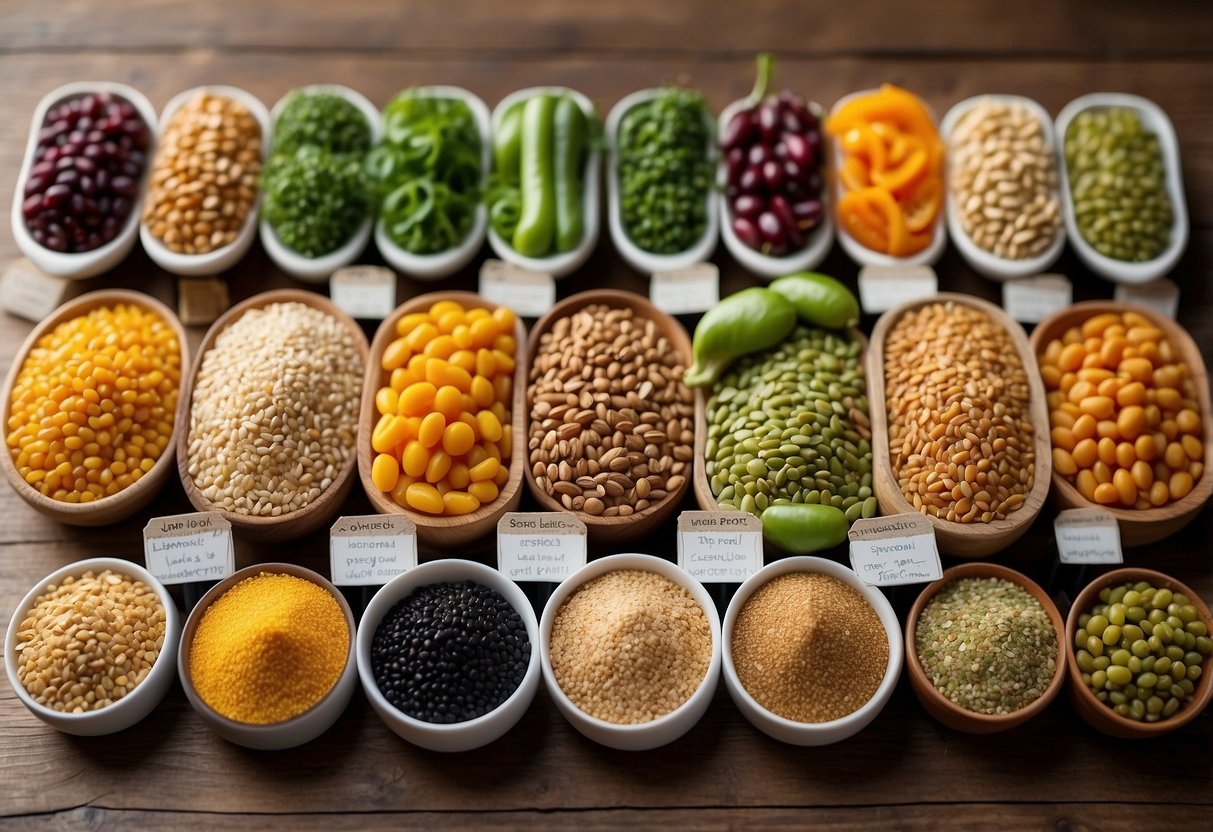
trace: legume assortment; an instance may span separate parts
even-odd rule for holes
[[[1034,428],[1030,416],[1030,391],[1027,374],[1009,332],[982,310],[954,301],[930,303],[905,313],[889,330],[884,346],[888,448],[892,470],[902,493],[918,513],[964,523],[1002,520],[1022,507],[1035,482]]]
[[[1038,359],[1049,402],[1054,470],[1071,481],[1086,500],[1105,505],[1146,509],[1185,498],[1205,471],[1203,428],[1195,380],[1173,344],[1151,320],[1137,312],[1095,314],[1050,342]]]
[[[19,679],[36,703],[64,713],[83,713],[102,709],[130,694],[147,676],[163,648],[166,629],[166,611],[155,591],[143,582],[105,568],[100,574],[90,569],[78,577],[69,576],[59,584],[47,585],[18,625],[15,641]]]
[[[246,516],[276,517],[293,512],[317,500],[332,484],[356,448],[358,406],[364,370],[357,342],[347,327],[326,312],[294,301],[250,309],[222,331],[202,358],[191,400],[188,441],[188,472],[199,492],[221,509]]]
[[[530,463],[537,485],[569,510],[597,516],[627,516],[658,504],[685,485],[693,456],[692,397],[682,380],[685,368],[677,351],[658,329],[657,324],[628,309],[593,303],[555,322],[549,331],[543,333],[529,373],[528,399],[531,403],[528,445]]]
[[[1190,701],[1213,648],[1207,626],[1187,596],[1143,581],[1100,589],[1098,604],[1080,616],[1074,639],[1077,662],[1085,682],[1097,698],[1124,718],[1153,723],[1171,717]]]
[[[90,502],[119,493],[149,472],[170,443],[181,378],[181,348],[174,329],[155,312],[126,302],[99,307],[60,324],[40,338],[16,372],[5,439],[18,474],[43,495],[67,503]]]
[[[1058,638],[1048,614],[1031,594],[1011,581],[999,578],[957,578],[938,591],[927,603],[916,622],[915,650],[929,680],[950,701],[969,711],[989,715],[1008,714],[1020,710],[1040,698],[1050,684],[1057,667]]]

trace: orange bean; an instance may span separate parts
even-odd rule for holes
[[[1091,437],[1078,442],[1073,446],[1072,453],[1073,460],[1080,469],[1089,469],[1098,459],[1097,443]]]
[[[1166,481],[1156,480],[1150,488],[1149,497],[1150,504],[1156,507],[1161,506],[1169,502],[1170,496],[1170,492]]]
[[[1079,441],[1095,437],[1097,430],[1097,423],[1095,418],[1088,414],[1084,414],[1077,417],[1074,422],[1071,432],[1076,440]]]
[[[1062,374],[1060,369],[1052,364],[1042,364],[1040,368],[1042,377],[1046,390],[1055,390],[1059,387]]]
[[[1186,455],[1190,460],[1197,461],[1202,461],[1204,454],[1204,448],[1202,442],[1195,435],[1187,434],[1179,438],[1180,443]]]
[[[1187,496],[1191,491],[1194,485],[1192,476],[1185,470],[1175,472],[1171,477],[1168,484],[1170,495],[1173,500],[1179,500]]]
[[[1097,451],[1100,461],[1109,466],[1116,464],[1117,442],[1108,437],[1102,437],[1097,444]]]
[[[445,514],[457,516],[469,514],[479,509],[482,502],[474,495],[465,491],[451,490],[442,495],[444,506]]]
[[[1126,441],[1122,441],[1116,445],[1116,464],[1122,468],[1129,469],[1137,460],[1135,449],[1133,444]]]
[[[1068,342],[1062,350],[1058,358],[1058,367],[1064,372],[1072,372],[1081,369],[1086,353],[1081,343],[1075,342]]]
[[[430,451],[417,440],[412,440],[406,446],[402,455],[402,467],[405,474],[411,477],[419,478],[425,474],[431,457]]]
[[[1082,400],[1086,398],[1097,394],[1097,387],[1089,381],[1083,380],[1080,377],[1066,392],[1066,399],[1073,403],[1081,405]]]
[[[1155,398],[1154,400],[1158,407],[1165,411],[1175,411],[1180,408],[1183,397],[1180,391],[1172,387],[1165,387],[1155,389]]]
[[[1149,464],[1142,460],[1137,460],[1132,466],[1130,473],[1138,489],[1144,491],[1148,490],[1154,482],[1153,470]]]
[[[1108,419],[1097,422],[1096,429],[1097,436],[1101,438],[1110,438],[1116,440],[1120,439],[1119,430],[1115,421]]]
[[[445,506],[442,495],[432,484],[420,482],[414,482],[408,488],[405,495],[408,505],[415,510],[435,515],[443,513]]]
[[[411,333],[414,329],[422,324],[430,322],[430,316],[426,313],[416,312],[404,315],[396,321],[395,330],[398,336],[406,336]]]
[[[446,385],[438,390],[433,403],[433,408],[444,416],[446,423],[455,422],[463,409],[463,394],[456,386]]]
[[[1094,501],[1094,491],[1098,484],[1093,473],[1089,470],[1084,469],[1079,471],[1076,478],[1075,483],[1076,488],[1084,498],[1089,501]]]
[[[1158,389],[1169,388],[1178,388],[1182,383],[1183,378],[1179,368],[1175,365],[1165,365],[1154,370],[1152,376],[1153,386]]]
[[[1147,426],[1145,409],[1138,405],[1130,405],[1121,410],[1116,419],[1117,427],[1120,434],[1125,440],[1133,441],[1145,431]]]
[[[1063,333],[1062,341],[1064,345],[1075,344],[1081,344],[1083,337],[1079,327],[1071,327]]]
[[[1123,338],[1117,337],[1106,338],[1100,349],[1100,356],[1102,366],[1109,369],[1113,369],[1117,367],[1122,358],[1127,341]]]
[[[1062,427],[1054,427],[1051,431],[1051,439],[1053,447],[1070,451],[1074,450],[1075,444],[1075,440],[1072,433],[1069,429]]]
[[[444,450],[453,457],[459,457],[471,450],[476,440],[475,433],[470,426],[463,422],[455,422],[448,425],[445,430],[442,443]]]
[[[1059,428],[1072,429],[1076,419],[1074,415],[1062,409],[1056,409],[1050,415],[1050,422],[1054,429]]]
[[[1063,476],[1070,477],[1077,473],[1078,468],[1073,457],[1069,451],[1064,449],[1055,447],[1052,452],[1053,467],[1055,471]]]
[[[1094,501],[1102,505],[1110,505],[1116,502],[1119,498],[1119,493],[1116,487],[1110,482],[1104,482],[1098,484],[1095,488],[1093,494]]]
[[[378,453],[372,464],[371,478],[374,485],[380,492],[391,492],[395,487],[399,478],[400,470],[398,461],[392,456],[386,453]]]
[[[1102,335],[1108,327],[1120,322],[1120,317],[1117,313],[1111,312],[1106,312],[1091,317],[1085,320],[1081,326],[1081,333],[1084,338],[1089,338]]]
[[[1078,404],[1082,411],[1093,416],[1099,420],[1111,419],[1115,411],[1115,402],[1109,396],[1088,396],[1082,399]]]
[[[1201,419],[1197,412],[1192,409],[1186,408],[1179,411],[1175,418],[1176,423],[1179,431],[1184,434],[1199,435],[1201,431]]]
[[[436,450],[430,458],[424,472],[425,480],[430,483],[438,483],[447,477],[453,463],[452,457],[443,450]]]
[[[1119,469],[1114,473],[1112,482],[1118,494],[1118,499],[1121,504],[1125,506],[1131,506],[1137,501],[1137,486],[1130,472],[1125,469]]]
[[[1091,470],[1095,478],[1097,483],[1111,482],[1113,473],[1111,467],[1101,460],[1098,460],[1092,465]]]
[[[1146,389],[1143,383],[1138,381],[1133,381],[1122,386],[1116,394],[1117,403],[1123,407],[1138,405],[1142,405],[1146,399]]]
[[[1118,372],[1132,380],[1144,383],[1152,382],[1154,369],[1149,359],[1138,357],[1122,359],[1118,367]]]

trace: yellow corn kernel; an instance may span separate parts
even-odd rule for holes
[[[492,311],[491,316],[497,324],[500,331],[504,333],[513,332],[516,326],[517,318],[515,313],[510,307],[500,306]]]
[[[414,383],[405,389],[399,396],[399,407],[403,415],[421,415],[429,411],[434,402],[437,388],[434,384],[428,381]]]
[[[475,374],[489,378],[495,374],[497,367],[497,363],[492,350],[483,348],[477,350],[476,359]]]
[[[472,483],[493,480],[496,476],[501,466],[499,460],[490,456],[470,469],[469,474]]]
[[[376,409],[381,414],[396,414],[398,405],[399,392],[391,387],[382,387],[377,392],[375,398]]]
[[[477,498],[481,504],[488,504],[493,502],[497,497],[499,493],[499,489],[495,482],[490,480],[475,482],[468,486],[468,492]]]
[[[463,411],[463,396],[457,387],[448,385],[440,388],[433,401],[433,408],[444,416],[446,423],[455,422]]]
[[[454,329],[465,322],[465,314],[462,309],[456,310],[452,309],[443,313],[435,318],[436,324],[440,333],[447,334],[453,333]]]
[[[497,416],[489,410],[482,410],[475,415],[479,425],[479,433],[483,440],[490,442],[498,442],[501,438],[503,434],[503,427]]]
[[[469,326],[465,322],[454,327],[451,334],[460,350],[469,350],[473,345],[474,340]]]
[[[498,374],[493,380],[495,399],[500,402],[510,402],[513,389],[513,379],[511,375],[505,374]]]
[[[417,440],[426,448],[432,448],[440,442],[446,426],[446,418],[442,412],[436,411],[430,413],[423,418],[418,430]]]
[[[446,359],[458,349],[452,337],[447,334],[441,334],[436,337],[427,343],[423,349],[423,354],[430,357]]]
[[[508,467],[504,465],[500,465],[498,471],[498,472],[493,481],[497,485],[499,489],[504,487],[509,480],[510,476],[510,471]]]
[[[418,478],[410,477],[406,475],[400,475],[396,484],[392,490],[391,497],[397,504],[403,507],[408,507],[406,496],[407,490],[409,486],[418,481]]]
[[[456,301],[447,299],[437,301],[431,305],[428,311],[430,319],[437,320],[447,313],[454,312],[462,314],[465,312],[464,307]]]
[[[390,342],[384,350],[381,361],[381,365],[384,370],[390,372],[407,365],[413,351],[408,342],[405,338],[401,337]]]
[[[508,374],[513,373],[516,366],[516,362],[512,354],[508,354],[498,350],[493,350],[492,353],[497,363],[497,369],[498,373]]]
[[[449,515],[465,515],[480,509],[481,502],[476,496],[465,491],[451,490],[442,495],[445,513]]]
[[[419,312],[404,314],[396,323],[395,330],[398,336],[406,336],[419,326],[430,322],[430,317],[427,313]]]
[[[430,361],[426,366],[426,377],[429,382],[437,387],[450,385],[455,387],[461,392],[469,392],[471,383],[471,374],[462,367],[446,362]]]
[[[431,456],[431,452],[417,440],[412,440],[406,446],[402,455],[402,466],[405,474],[412,477],[422,477],[426,472]]]
[[[462,456],[472,449],[476,441],[476,435],[471,426],[461,420],[448,424],[444,432],[442,442],[443,450],[454,457]]]
[[[447,477],[452,465],[452,458],[449,454],[442,450],[436,450],[430,458],[424,473],[426,481],[432,483],[438,483]]]
[[[438,329],[434,324],[427,321],[427,322],[420,324],[409,333],[405,338],[406,342],[413,352],[421,352],[427,343],[439,335]]]
[[[379,453],[389,453],[405,437],[407,423],[405,418],[392,414],[383,414],[372,433],[372,448]]]
[[[439,492],[436,487],[428,483],[414,482],[407,488],[405,496],[408,506],[418,511],[430,514],[439,515],[443,513],[444,509],[443,497]]]
[[[493,383],[487,378],[481,375],[477,375],[473,377],[470,387],[470,394],[477,406],[482,408],[491,406],[495,398],[495,392]]]
[[[382,492],[391,492],[395,487],[398,481],[400,472],[399,464],[395,458],[386,453],[378,453],[372,464],[371,479],[376,488]]]
[[[469,468],[465,463],[457,461],[451,465],[447,475],[447,480],[455,489],[460,490],[466,489],[471,481]]]
[[[448,358],[449,363],[461,368],[471,374],[475,372],[476,364],[476,352],[470,349],[459,349]]]

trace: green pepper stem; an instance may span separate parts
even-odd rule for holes
[[[767,94],[770,83],[773,78],[775,61],[773,53],[768,52],[760,52],[756,58],[757,69],[755,83],[747,100],[751,107],[759,104]]]

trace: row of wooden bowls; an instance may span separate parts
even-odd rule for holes
[[[299,302],[323,310],[347,326],[358,342],[366,367],[357,450],[329,489],[304,509],[273,519],[221,512],[243,536],[253,540],[290,539],[314,531],[333,518],[352,487],[355,467],[376,511],[403,514],[415,521],[421,542],[436,547],[455,547],[492,533],[502,514],[518,508],[523,477],[543,510],[563,511],[561,504],[537,486],[529,462],[527,372],[539,348],[540,336],[557,321],[590,304],[603,303],[651,319],[689,365],[692,344],[683,326],[638,295],[612,290],[586,291],[560,302],[532,328],[529,341],[520,321],[517,325],[518,360],[514,380],[511,420],[513,447],[509,479],[496,501],[462,517],[429,516],[403,508],[373,486],[370,477],[375,393],[385,380],[379,361],[401,316],[426,309],[439,299],[452,299],[471,309],[493,305],[469,292],[440,292],[415,297],[397,308],[381,325],[369,347],[359,325],[326,298],[311,291],[281,290],[259,294],[233,307],[210,327],[191,363],[185,330],[170,309],[149,296],[123,289],[90,293],[64,305],[35,328],[18,351],[3,388],[3,416],[7,425],[15,376],[38,339],[60,323],[106,303],[133,303],[155,311],[175,328],[182,350],[183,381],[175,421],[175,447],[161,457],[148,475],[116,495],[88,504],[68,504],[47,498],[20,478],[9,452],[0,453],[0,466],[17,493],[38,511],[66,523],[87,526],[110,524],[136,513],[162,489],[175,458],[187,496],[197,510],[218,510],[198,491],[188,473],[187,442],[193,385],[203,356],[221,332],[250,309],[278,302]],[[1163,331],[1190,368],[1199,392],[1206,464],[1202,475],[1186,498],[1149,510],[1107,508],[1118,519],[1124,545],[1144,545],[1174,533],[1196,515],[1213,490],[1213,409],[1203,357],[1189,335],[1174,322],[1140,308],[1102,300],[1077,304],[1038,325],[1030,340],[1020,326],[995,305],[971,296],[944,293],[930,300],[904,304],[880,317],[865,355],[874,449],[888,447],[883,378],[884,342],[889,329],[904,313],[928,303],[949,301],[979,309],[1001,324],[1010,334],[1030,379],[1036,450],[1035,482],[1021,509],[1002,521],[966,524],[931,517],[942,552],[960,557],[985,557],[1006,548],[1027,530],[1040,512],[1050,488],[1058,508],[1091,506],[1063,476],[1052,476],[1049,417],[1035,356],[1049,341],[1096,313],[1134,308],[1151,319]],[[696,444],[692,477],[661,502],[627,517],[604,517],[578,513],[595,539],[607,543],[645,536],[669,518],[692,482],[701,508],[717,510],[702,463],[706,432],[706,394],[696,390],[695,428]],[[874,453],[873,484],[883,516],[914,511],[897,486],[887,453]]]

